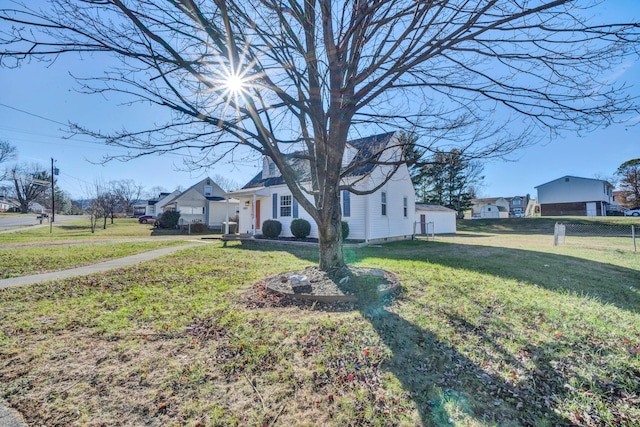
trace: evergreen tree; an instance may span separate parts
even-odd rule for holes
[[[436,151],[430,159],[419,167],[414,169],[412,176],[419,201],[443,205],[458,212],[458,218],[462,218],[465,210],[471,207],[471,200],[475,195],[475,191],[485,177],[482,176],[483,166],[479,161],[466,159],[462,151],[456,149],[449,151]]]

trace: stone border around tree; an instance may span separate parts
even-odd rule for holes
[[[387,271],[372,268],[352,267],[332,274],[321,271],[316,265],[301,271],[292,271],[279,274],[265,280],[265,288],[276,295],[306,301],[313,301],[323,303],[332,303],[347,302],[356,303],[360,300],[355,293],[345,293],[340,287],[341,282],[348,288],[348,282],[357,280],[359,278],[368,277],[374,279],[383,279],[387,282],[383,284],[378,283],[372,284],[377,288],[369,294],[379,300],[398,292],[400,284],[396,275]],[[298,283],[301,279],[303,283]]]

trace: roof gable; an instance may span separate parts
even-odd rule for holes
[[[384,149],[390,142],[395,134],[395,132],[391,132],[348,141],[347,146],[354,149],[355,153],[351,161],[346,167],[354,166],[354,169],[349,172],[346,176],[361,176],[369,174],[376,166],[376,162],[365,162],[368,158],[379,159]],[[241,189],[247,189],[261,187],[269,187],[279,185],[285,185],[284,179],[281,175],[264,178],[262,170]],[[309,169],[307,161],[302,159],[295,158],[295,153],[290,155],[292,164],[297,173],[298,177],[303,180],[308,179]]]
[[[536,188],[542,187],[556,182],[569,182],[572,180],[570,179],[581,180],[592,181],[604,183],[604,184],[613,189],[615,187],[607,181],[599,179],[592,178],[588,178],[566,175],[565,176],[558,178],[540,185],[533,187]]]

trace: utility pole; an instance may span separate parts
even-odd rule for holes
[[[51,223],[53,223],[55,219],[55,200],[54,179],[54,160],[55,159],[51,158],[51,187],[52,207],[52,212]]]
[[[55,219],[55,194],[54,179],[54,175],[58,175],[59,174],[59,170],[58,168],[54,168],[54,160],[55,159],[51,158],[51,188],[52,206],[50,224],[50,233],[52,233],[52,226]]]

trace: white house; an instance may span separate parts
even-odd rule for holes
[[[0,195],[0,212],[5,212],[9,210],[9,209],[18,208],[19,204],[16,200],[8,198],[2,195],[1,197]]]
[[[163,211],[163,207],[170,201],[180,194],[180,190],[176,190],[171,193],[164,192],[159,194],[158,198],[142,201],[137,202],[133,206],[134,214],[135,216],[148,215],[160,215]]]
[[[415,193],[406,165],[401,165],[388,182],[379,189],[369,195],[357,195],[343,190],[341,197],[342,217],[349,225],[350,232],[348,238],[370,242],[405,239],[412,238],[415,215]],[[311,223],[311,237],[318,237],[318,232],[316,223],[305,210],[301,208],[286,185],[280,173],[270,159],[265,158],[263,162],[263,170],[241,189],[225,194],[240,200],[239,232],[254,235],[262,235],[261,226],[266,219],[275,219],[282,223],[282,236],[291,236],[290,225],[294,218],[304,218]],[[386,147],[393,147],[397,142],[397,133],[388,133],[359,139],[348,142],[342,166],[346,167],[353,162],[368,157]],[[344,179],[344,184],[356,182],[357,190],[367,190],[375,188],[390,170],[391,166],[370,163],[359,167]],[[383,155],[396,160],[402,155],[399,148],[390,148],[381,154],[378,160],[384,161]]]
[[[613,186],[608,182],[603,180],[570,176],[565,176],[535,187],[538,193],[538,200],[541,216],[561,216],[565,215],[580,216],[606,216],[606,209],[613,199]]]
[[[416,203],[416,227],[415,234],[441,234],[456,233],[456,211],[440,205],[425,203]]]
[[[504,218],[509,218],[510,201],[503,197],[494,198],[472,199],[471,218],[489,219]],[[466,218],[469,218],[467,214]]]
[[[238,213],[238,203],[237,199],[233,199],[229,200],[224,197],[224,190],[215,183],[212,179],[207,177],[186,190],[175,195],[168,200],[162,200],[163,204],[162,211],[176,211],[180,212],[180,224],[198,223],[202,223],[206,224],[208,228],[216,228],[222,230],[223,224],[227,217],[233,216]]]

